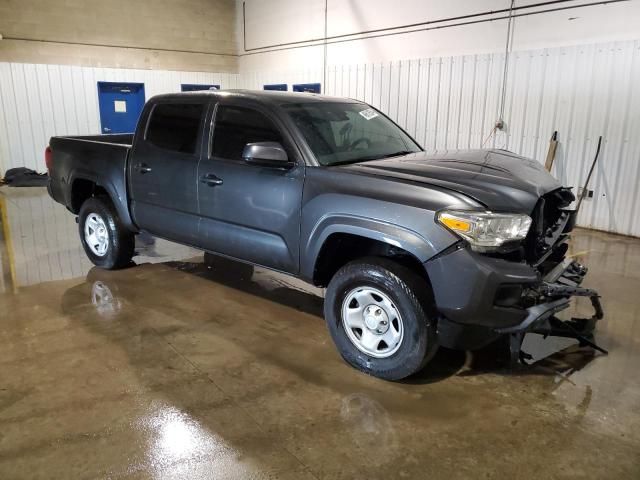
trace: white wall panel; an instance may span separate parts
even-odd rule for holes
[[[583,226],[632,235],[640,236],[640,137],[640,49],[640,40],[513,52],[508,71],[504,118],[507,128],[492,135],[492,130],[499,115],[505,53],[483,54],[377,63],[328,66],[325,90],[327,94],[361,99],[373,104],[399,123],[428,150],[490,147],[505,148],[544,163],[551,134],[557,129],[560,141],[552,173],[566,185],[581,186],[584,182],[596,149],[598,137],[603,136],[601,156],[590,185],[595,197],[583,203],[578,222]],[[257,73],[241,73],[239,80],[243,87],[260,89],[267,83],[323,82],[322,70],[299,71],[265,71]]]
[[[52,135],[101,134],[100,126],[97,87],[97,81],[141,82],[145,84],[146,99],[161,93],[179,92],[182,83],[220,84],[222,88],[236,88],[238,74],[226,73],[179,72],[173,71],[99,68],[59,65],[41,65],[0,62],[0,171],[23,165],[38,171],[44,170],[43,151]]]
[[[640,237],[640,181],[640,93],[635,87],[640,84],[640,40],[515,52],[511,56],[505,100],[506,130],[491,134],[499,112],[504,62],[504,53],[483,54],[377,63],[328,66],[325,89],[327,94],[362,99],[381,109],[405,128],[428,150],[489,147],[504,148],[544,162],[551,133],[558,129],[560,141],[553,172],[565,185],[581,186],[584,182],[600,135],[604,137],[600,161],[591,182],[595,197],[584,202],[579,219],[581,225]],[[303,83],[324,82],[322,69],[284,70],[267,70],[237,74],[199,73],[0,63],[0,159],[4,168],[23,165],[39,170],[43,169],[42,151],[51,135],[100,133],[96,81],[144,82],[147,98],[160,93],[180,91],[180,83],[220,83],[223,88],[262,89],[265,83]]]

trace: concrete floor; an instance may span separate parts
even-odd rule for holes
[[[162,241],[143,249],[136,268],[113,272],[91,268],[80,247],[73,216],[48,199],[43,189],[0,189],[4,235],[1,241],[0,341],[0,478],[281,478],[285,479],[464,478],[640,478],[640,240],[580,230],[575,234],[574,251],[592,269],[585,284],[601,290],[606,313],[596,339],[612,353],[605,357],[570,344],[528,339],[527,346],[535,355],[553,354],[517,375],[504,370],[493,351],[470,353],[441,350],[424,372],[404,383],[390,383],[366,376],[348,367],[336,353],[323,322],[321,292],[305,289],[285,277],[231,263],[208,269],[197,251]]]

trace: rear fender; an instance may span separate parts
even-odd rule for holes
[[[121,221],[126,228],[134,232],[138,231],[138,227],[134,224],[128,209],[128,201],[125,195],[121,194],[116,186],[111,181],[105,181],[100,177],[87,171],[77,169],[72,172],[69,179],[70,188],[66,191],[70,192],[66,204],[68,209],[77,214],[72,207],[72,203],[74,183],[78,180],[88,180],[106,191]]]

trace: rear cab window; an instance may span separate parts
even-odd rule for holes
[[[145,140],[156,147],[175,152],[190,154],[196,154],[198,142],[201,125],[205,110],[205,103],[171,103],[159,103],[154,106],[147,125]]]

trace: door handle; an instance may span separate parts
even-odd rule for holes
[[[148,173],[152,171],[152,170],[147,164],[143,163],[137,163],[134,168],[139,172],[142,174]]]
[[[201,175],[200,181],[205,184],[209,186],[214,186],[221,185],[224,181],[215,175],[210,173],[202,176]]]

